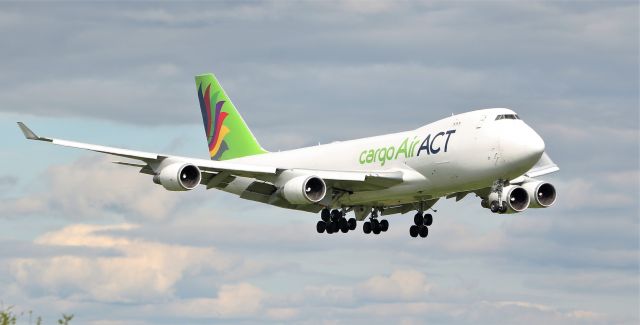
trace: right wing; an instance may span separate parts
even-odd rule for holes
[[[538,162],[528,171],[523,175],[525,176],[533,178],[551,173],[558,171],[559,167],[552,161],[548,155],[544,152]]]

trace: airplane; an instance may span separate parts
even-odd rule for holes
[[[548,208],[557,200],[554,185],[536,178],[560,170],[546,153],[544,140],[512,110],[504,108],[481,109],[451,116],[409,131],[270,153],[261,146],[213,73],[195,76],[197,91],[210,159],[191,158],[103,146],[38,136],[23,123],[17,123],[26,138],[68,147],[85,149],[129,159],[113,163],[138,168],[140,173],[151,175],[154,182],[171,191],[190,191],[199,185],[235,194],[241,198],[280,207],[321,214],[315,228],[318,233],[346,233],[356,229],[358,221],[363,221],[362,229],[365,234],[379,234],[389,229],[389,222],[379,217],[416,211],[409,233],[411,237],[427,237],[434,218],[429,211],[440,198],[454,198],[457,202],[472,193],[479,197],[481,206],[495,213],[520,213],[529,208]],[[354,217],[346,218],[349,212],[354,212]]]

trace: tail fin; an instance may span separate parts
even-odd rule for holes
[[[201,111],[211,159],[214,160],[225,160],[259,154],[268,152],[262,148],[225,92],[216,78],[213,74],[203,74],[195,77]]]

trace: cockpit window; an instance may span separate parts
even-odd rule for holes
[[[497,115],[496,119],[494,120],[498,120],[509,119],[518,120],[520,119],[517,114],[503,114],[501,115]]]

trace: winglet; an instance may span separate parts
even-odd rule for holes
[[[24,135],[26,139],[32,140],[51,141],[53,140],[47,138],[43,138],[38,136],[22,122],[17,122],[18,125]]]

